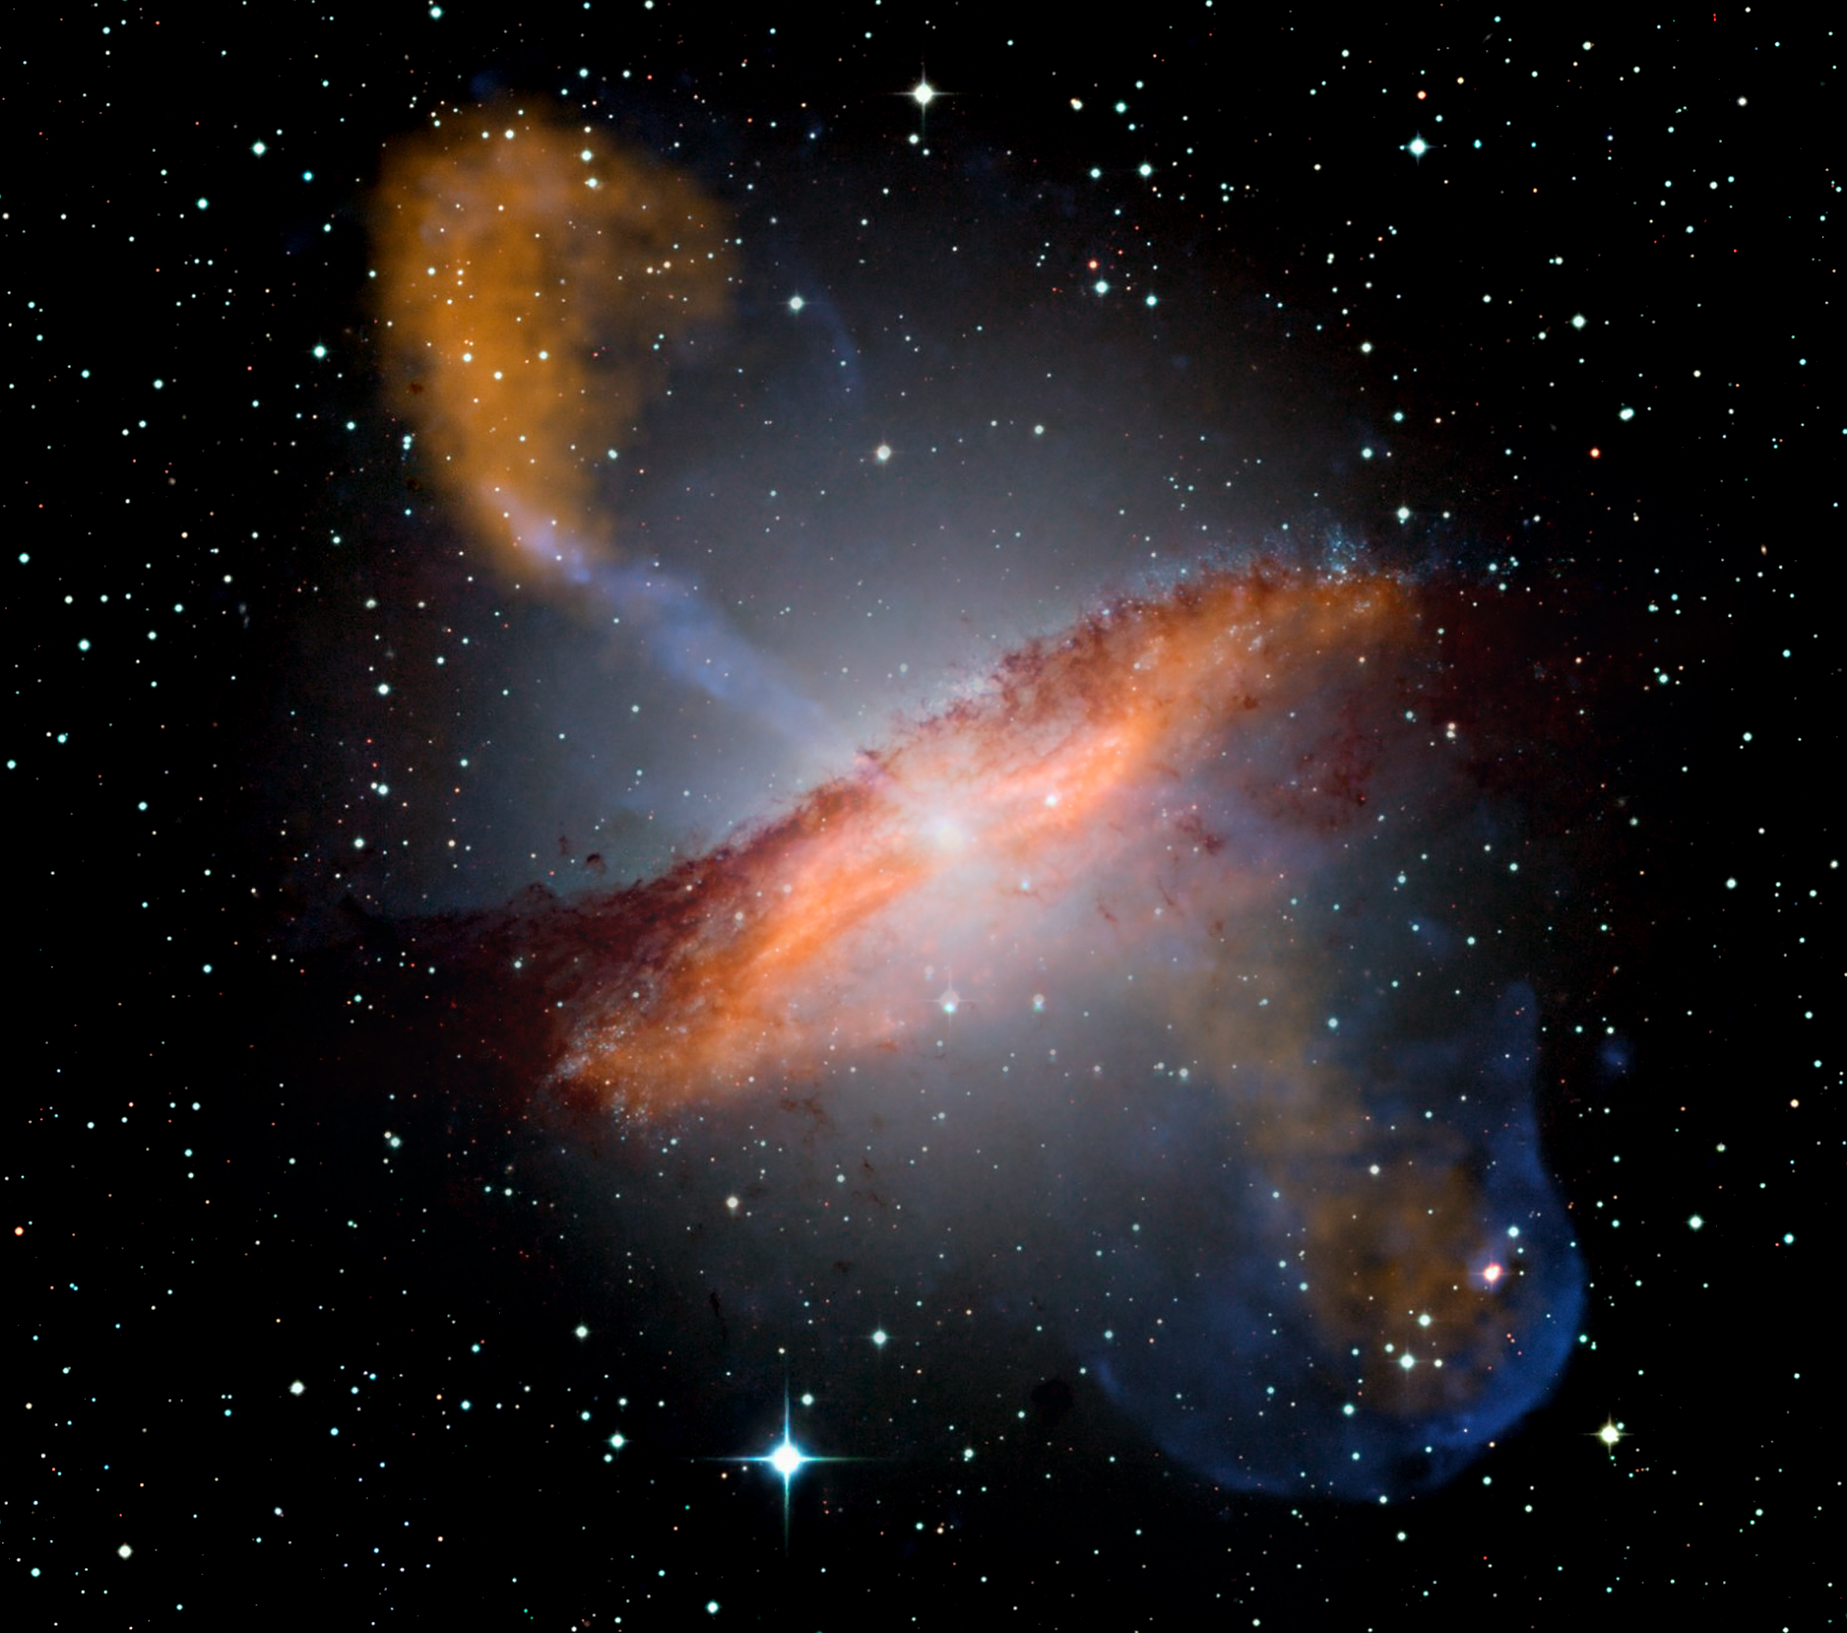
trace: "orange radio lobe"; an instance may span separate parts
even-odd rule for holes
[[[664,378],[663,348],[727,314],[733,261],[727,216],[683,174],[617,146],[595,127],[569,123],[554,109],[487,108],[458,114],[388,149],[371,205],[377,315],[383,342],[388,402],[414,425],[429,467],[511,579],[543,585],[567,584],[616,552],[615,529],[598,494],[611,453],[634,437]]]

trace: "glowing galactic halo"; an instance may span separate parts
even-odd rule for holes
[[[1404,574],[1249,565],[1183,572],[1026,646],[947,709],[914,723],[780,815],[631,889],[404,927],[410,949],[494,971],[498,1017],[530,1045],[552,1101],[647,1126],[701,1126],[714,1169],[763,1142],[753,1107],[799,1105],[857,1165],[855,1248],[831,1246],[849,1211],[761,1176],[711,1233],[689,1217],[712,1276],[763,1299],[817,1265],[895,1286],[921,1240],[995,1311],[1046,1310],[1069,1352],[1167,1452],[1230,1487],[1372,1499],[1440,1483],[1547,1393],[1572,1345],[1584,1289],[1577,1248],[1540,1159],[1534,1110],[1540,1019],[1531,966],[1552,877],[1523,810],[1544,793],[1542,765],[1494,716],[1499,660],[1470,635],[1483,620],[1463,589]],[[389,383],[461,509],[512,579],[571,603],[649,611],[631,623],[667,657],[689,616],[743,647],[686,588],[628,562],[598,474],[659,384],[662,342],[723,318],[731,258],[722,215],[687,181],[549,113],[459,115],[390,155],[374,209]],[[750,688],[777,720],[805,719],[766,668]]]

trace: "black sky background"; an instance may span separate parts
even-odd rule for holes
[[[816,1625],[1000,1616],[1028,1625],[1396,1625],[1409,1615],[1599,1625],[1733,1604],[1763,1627],[1835,1622],[1823,1337],[1840,1146],[1830,1045],[1836,444],[1834,41],[1745,10],[1629,24],[1430,6],[1348,29],[1313,11],[1031,22],[995,7],[868,6],[826,22],[656,6],[392,13],[307,7],[73,13],[15,67],[4,216],[12,467],[4,607],[15,660],[6,760],[17,870],[6,1563],[19,1626],[147,1626],[253,1613],[358,1625],[468,1613],[485,1626]],[[831,1453],[790,1487],[742,1465],[783,1422],[774,1341],[751,1347],[702,1292],[615,1248],[585,1196],[620,1134],[587,1120],[565,1149],[513,1115],[523,1051],[511,1022],[474,1061],[433,1071],[432,1033],[392,970],[395,916],[591,885],[586,854],[637,875],[725,832],[1096,597],[1215,548],[1332,562],[1356,550],[1507,589],[1506,651],[1534,626],[1594,655],[1593,710],[1549,739],[1582,886],[1548,946],[1592,1032],[1548,1045],[1541,1124],[1591,1272],[1585,1340],[1550,1404],[1449,1492],[1374,1511],[1233,1497],[1161,1458],[1048,1348],[1018,1357],[1017,1432],[971,1465],[865,1451],[878,1425],[974,1410],[877,1373],[786,1372]],[[692,357],[649,423],[620,514],[841,722],[842,742],[791,767],[762,731],[470,563],[371,372],[363,206],[383,145],[442,103],[566,92],[624,139],[688,169],[734,210],[747,251],[734,333],[773,433],[721,418],[727,383]],[[377,646],[409,672],[454,630],[488,653],[449,681],[370,691]],[[1008,497],[1010,445],[967,438],[1048,412],[1064,450]],[[888,438],[894,483],[838,515],[816,490],[866,481],[863,453]],[[740,493],[792,492],[769,545],[744,548]],[[601,778],[632,758],[680,799],[616,799]],[[1121,304],[1083,294],[1089,257],[1125,268]],[[903,95],[922,71],[947,94],[922,115]],[[792,339],[780,306],[805,289],[814,323]],[[1044,389],[1027,367],[1051,353],[1073,378]],[[523,1209],[487,1189],[516,1170]]]

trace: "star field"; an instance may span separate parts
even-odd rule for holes
[[[79,10],[20,47],[16,173],[4,199],[14,460],[4,602],[16,658],[5,765],[25,892],[14,1071],[9,1556],[22,1626],[213,1625],[252,1607],[360,1626],[474,1606],[485,1625],[1009,1623],[1380,1627],[1491,1616],[1542,1627],[1733,1603],[1782,1628],[1835,1601],[1818,1251],[1840,1146],[1829,1016],[1834,495],[1832,33],[1752,9],[1660,22],[1417,9],[1354,23],[1209,5],[1098,24],[871,3],[815,20],[596,3],[567,11]],[[1313,667],[1278,669],[1275,736],[1173,765],[1054,935],[885,913],[773,991],[815,1026],[744,1065],[760,1092],[644,1105],[571,1093],[569,1049],[668,1061],[686,941],[641,932],[777,820],[858,834],[827,800],[971,718],[1018,655],[1261,560],[1315,585],[1388,578],[1408,596],[1386,752]],[[1550,1380],[1447,1480],[1358,1424],[1396,1387],[1395,1424],[1434,1422],[1468,1311],[1540,1285],[1571,1327]],[[1337,1298],[1335,1222],[1386,1240],[1401,1158],[1428,1174],[1445,1128],[1478,1145],[1457,1170],[1521,1217],[1449,1279],[1398,1271]],[[1279,1128],[1347,1139],[1340,1181],[1242,1102],[1235,1128],[1204,1097],[1318,1050],[1320,1099]],[[517,297],[448,322],[504,241],[456,201],[520,215]],[[378,224],[410,154],[460,167],[396,252]],[[965,785],[925,812],[919,877],[989,834]],[[539,147],[593,179],[555,209],[510,159]],[[1233,1181],[1290,1217],[1262,1236],[1221,1202]],[[726,913],[800,875],[739,863]],[[1054,899],[1044,854],[1009,874],[1006,901]],[[643,196],[679,225],[617,242]],[[1454,1192],[1404,1191],[1430,1219],[1463,1220]],[[1342,1087],[1361,1057],[1403,1091]],[[1537,1166],[1507,1180],[1522,1114]],[[1197,930],[1202,877],[1231,923]],[[494,397],[476,367],[542,386]],[[1537,1317],[1493,1342],[1536,1351]]]

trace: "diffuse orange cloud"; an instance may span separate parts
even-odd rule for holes
[[[564,1100],[629,1117],[707,1117],[724,1103],[808,1106],[827,1088],[877,1095],[881,1118],[991,1096],[986,1128],[1122,1141],[1120,1185],[1175,1222],[1123,1284],[1162,1313],[1141,1341],[1110,1352],[1111,1388],[1173,1451],[1236,1485],[1320,1481],[1329,1493],[1372,1495],[1415,1481],[1418,1455],[1470,1456],[1543,1394],[1568,1348],[1581,1294],[1575,1250],[1536,1156],[1531,1101],[1537,1031],[1533,992],[1425,949],[1391,880],[1410,856],[1425,864],[1424,901],[1468,887],[1491,913],[1478,821],[1482,793],[1464,737],[1432,704],[1447,698],[1442,594],[1387,573],[1319,574],[1264,567],[1193,575],[1161,594],[1119,597],[1064,633],[1026,645],[961,702],[911,726],[780,818],[635,887],[593,899],[526,906],[478,941],[497,968],[492,1002],[538,1020]],[[1325,1447],[1263,1452],[1267,1378],[1326,1407]]]
[[[598,498],[599,468],[633,436],[665,373],[663,351],[693,328],[724,317],[733,263],[726,216],[690,179],[641,155],[616,148],[595,126],[569,123],[559,111],[501,106],[452,114],[388,150],[371,206],[375,283],[389,403],[415,426],[424,457],[508,574],[525,582],[566,583],[615,550],[615,530]]]

